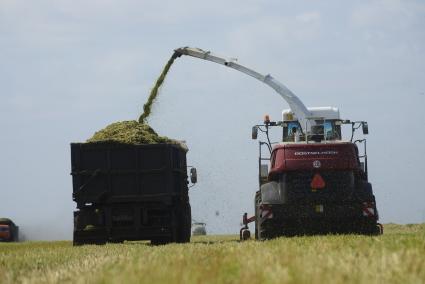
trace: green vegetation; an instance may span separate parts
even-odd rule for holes
[[[146,144],[169,143],[176,143],[175,141],[163,136],[159,136],[149,125],[140,123],[136,121],[123,121],[110,124],[110,125],[105,128],[95,133],[87,142],[93,143],[108,142],[113,142],[127,144]]]
[[[148,100],[145,104],[143,108],[144,110],[143,114],[139,117],[139,122],[144,124],[151,113],[151,111],[152,105],[156,98],[158,94],[159,89],[164,81],[166,76],[174,61],[177,57],[177,53],[173,53],[173,54],[167,63],[157,80],[148,98]]]
[[[345,235],[282,238],[262,242],[256,241],[238,242],[236,236],[204,236],[194,237],[191,244],[173,244],[162,246],[152,246],[145,242],[133,242],[122,244],[108,244],[104,246],[91,245],[79,247],[72,247],[71,242],[48,242],[0,243],[0,282],[7,283],[23,282],[28,283],[59,283],[66,282],[97,283],[367,283],[425,283],[425,224],[403,226],[391,224],[385,226],[385,235],[376,237]]]

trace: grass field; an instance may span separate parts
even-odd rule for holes
[[[190,244],[173,244],[161,246],[154,246],[141,242],[73,247],[70,241],[48,242],[29,242],[12,244],[0,243],[0,283],[44,283],[48,282],[113,283],[303,283],[366,283],[425,283],[425,224],[417,225],[385,225],[385,235],[376,237],[346,235],[282,238],[263,242],[255,241],[237,242],[237,236],[207,236],[194,238]]]

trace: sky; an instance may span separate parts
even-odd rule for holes
[[[376,196],[381,222],[410,223],[425,222],[425,188],[423,180],[425,149],[424,111],[425,100],[425,2],[420,0],[340,1],[270,1],[252,0],[180,1],[82,0],[64,1],[42,0],[36,1],[0,0],[0,193],[1,199],[0,216],[13,218],[29,240],[72,239],[72,213],[76,206],[72,199],[72,182],[70,174],[70,142],[84,142],[96,131],[115,121],[137,119],[156,79],[174,49],[183,46],[199,47],[227,57],[238,58],[238,62],[265,74],[271,74],[297,94],[306,106],[332,106],[340,108],[342,118],[369,121],[368,145],[369,175]],[[288,108],[287,103],[269,87],[243,74],[222,66],[188,57],[181,57],[173,64],[148,122],[158,133],[177,139],[186,140],[189,148],[188,163],[198,168],[198,184],[189,190],[193,219],[207,223],[208,233],[237,233],[243,212],[253,213],[253,198],[258,186],[257,174],[258,142],[250,139],[252,125],[260,123],[264,114],[269,114],[272,120],[281,120],[281,110]]]

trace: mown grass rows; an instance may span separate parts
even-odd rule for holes
[[[0,244],[0,282],[10,283],[21,282],[27,283],[66,282],[97,283],[125,282],[146,283],[322,283],[326,282],[337,283],[425,283],[425,225],[400,226],[390,225],[383,236],[373,237],[348,235],[283,238],[262,242],[252,241],[238,242],[235,236],[216,236],[196,237],[191,244],[173,244],[162,246],[151,246],[146,243],[109,244],[105,246],[94,246],[72,247],[71,242],[32,242],[17,244]]]

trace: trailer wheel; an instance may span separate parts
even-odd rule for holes
[[[77,239],[76,234],[74,230],[73,237],[73,246],[78,246],[83,245],[82,241],[78,238]]]
[[[93,239],[87,240],[75,240],[74,238],[73,242],[73,246],[90,245],[104,245],[106,244],[106,240],[100,240],[102,239],[94,240]]]
[[[170,238],[166,237],[157,237],[159,238],[154,238],[151,240],[151,244],[156,246],[157,245],[165,245],[171,242]]]
[[[374,227],[371,235],[382,235],[383,233],[383,228],[378,224],[377,223]]]
[[[384,228],[382,224],[378,223],[377,222],[378,231],[379,229],[379,233],[381,236],[384,232]]]
[[[100,236],[99,236],[96,238],[87,238],[79,236],[78,235],[74,230],[73,237],[73,246],[90,245],[105,245],[107,241],[106,239]]]
[[[376,224],[370,224],[364,225],[362,229],[361,230],[360,234],[368,235],[373,236],[380,235],[382,234],[382,230],[381,226],[375,223]]]

